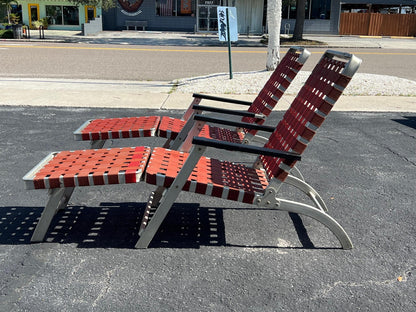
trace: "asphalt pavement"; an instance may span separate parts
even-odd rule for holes
[[[30,88],[19,91],[34,102],[53,96],[68,104],[57,107],[46,101],[36,106],[29,106],[2,95],[7,86],[16,87],[12,79],[4,77],[0,85],[3,101],[0,105],[0,132],[3,138],[0,142],[0,264],[0,305],[4,311],[331,311],[414,311],[416,307],[415,279],[416,271],[415,185],[416,175],[416,119],[413,98],[387,97],[378,113],[363,104],[371,98],[347,97],[352,106],[331,113],[308,148],[299,166],[306,178],[324,198],[331,215],[344,227],[354,243],[354,249],[347,251],[341,250],[337,241],[324,226],[306,217],[188,193],[182,194],[148,250],[134,250],[140,221],[148,195],[153,188],[145,184],[104,187],[77,188],[67,208],[55,216],[45,243],[29,244],[34,227],[47,199],[47,191],[26,191],[21,177],[51,151],[88,148],[88,143],[74,141],[72,132],[87,119],[112,117],[152,115],[179,116],[190,101],[190,94],[178,95],[166,84],[137,82],[125,89],[143,87],[143,100],[152,101],[156,105],[138,109],[130,95],[130,105],[94,107],[88,103],[80,104],[76,81],[38,82],[46,93],[36,93]],[[157,138],[112,140],[107,147],[146,145],[161,146],[164,140]],[[103,101],[119,83],[98,81],[91,84],[95,96],[105,91]],[[209,156],[246,162],[250,161],[244,155],[208,150]],[[308,200],[293,189],[283,188],[283,198]],[[269,123],[276,124],[283,112],[272,112]],[[409,106],[396,108],[407,99]]]

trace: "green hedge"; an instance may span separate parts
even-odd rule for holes
[[[8,29],[9,30],[0,30],[0,38],[9,38],[13,39],[13,31]]]

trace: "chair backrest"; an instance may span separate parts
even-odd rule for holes
[[[310,55],[309,51],[301,47],[291,47],[282,59],[266,83],[247,111],[268,116],[269,116],[275,106],[284,93],[303,66]],[[261,118],[243,117],[242,120],[243,122],[263,124],[265,120]],[[243,129],[244,132],[255,135],[257,131],[253,130]]]
[[[280,150],[296,152],[302,154],[320,126],[321,126],[326,117],[361,64],[361,59],[351,54],[328,50],[322,57],[288,109],[265,145],[265,147]],[[283,159],[265,156],[260,156],[260,160],[269,177],[276,177],[279,181],[284,181],[289,173],[291,167],[295,166],[295,162],[288,162]]]

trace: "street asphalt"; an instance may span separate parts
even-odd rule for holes
[[[137,250],[133,248],[138,236],[138,228],[147,198],[153,188],[147,184],[77,188],[67,209],[56,214],[44,244],[29,244],[30,237],[47,199],[47,191],[25,191],[22,177],[51,151],[88,148],[88,142],[74,142],[72,132],[88,119],[125,116],[164,115],[179,117],[189,102],[190,95],[182,95],[177,100],[181,105],[165,105],[171,87],[153,82],[143,94],[156,105],[137,109],[133,103],[117,107],[69,104],[58,107],[49,105],[27,106],[8,98],[7,103],[0,103],[0,129],[3,139],[0,144],[0,311],[357,311],[415,311],[416,307],[416,229],[414,224],[416,195],[416,118],[413,98],[406,107],[396,108],[409,98],[388,97],[379,111],[363,106],[364,97],[349,97],[357,109],[342,109],[332,112],[306,151],[299,165],[308,182],[317,189],[327,204],[331,215],[344,227],[354,243],[354,248],[349,251],[341,250],[335,237],[321,224],[306,217],[188,193],[182,193],[149,249]],[[158,138],[112,140],[106,147],[147,145],[160,147],[165,140]],[[247,162],[252,161],[242,154],[220,152],[210,149],[206,154],[212,157]],[[49,94],[57,89],[72,95],[74,102],[79,93],[72,91],[68,80],[65,85],[43,83]],[[308,201],[302,195],[287,186],[281,194],[283,198]],[[34,89],[29,88],[20,92],[33,99],[44,97],[46,93],[33,93]],[[267,121],[272,126],[280,119],[282,111],[275,111]],[[13,82],[4,77],[0,89]],[[397,109],[387,107],[388,102]]]

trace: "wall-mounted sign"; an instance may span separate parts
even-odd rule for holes
[[[132,0],[131,2],[128,0],[118,0],[118,2],[122,9],[121,10],[122,13],[129,16],[135,16],[143,12],[140,10],[139,9],[142,4],[144,0]]]
[[[192,12],[192,0],[181,0],[181,11],[180,9],[181,14],[191,14]]]

